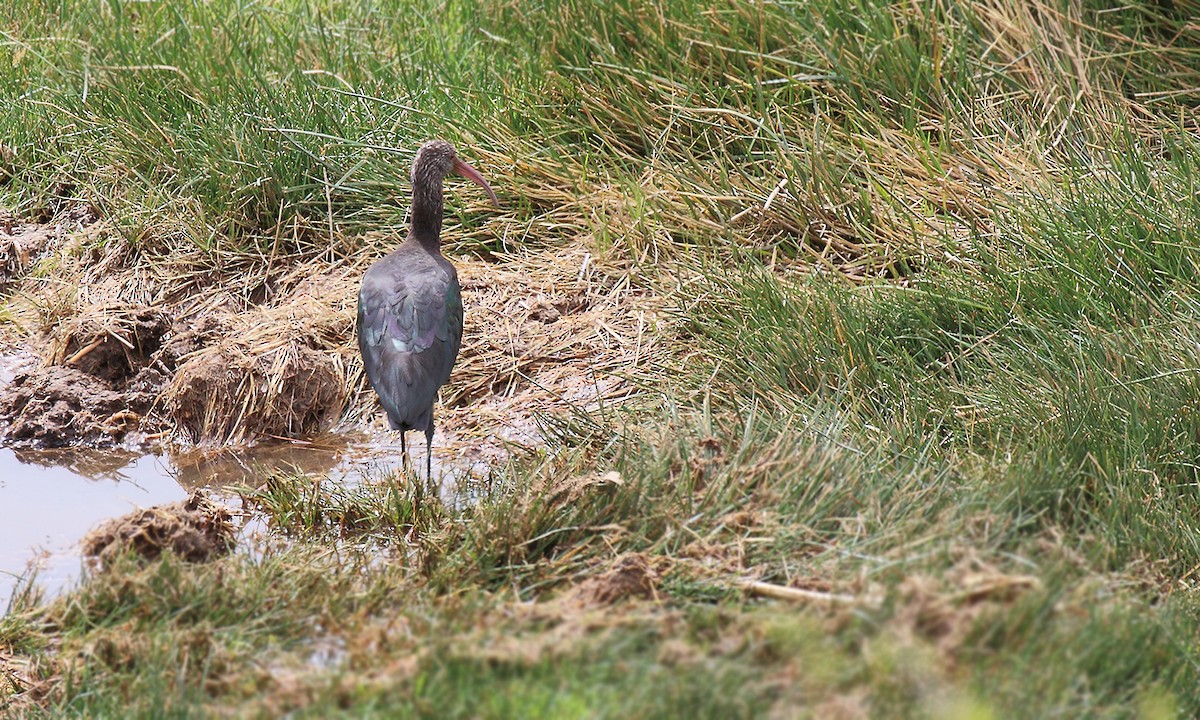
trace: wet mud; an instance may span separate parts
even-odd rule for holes
[[[388,244],[375,238],[326,255],[279,258],[236,257],[230,267],[214,268],[211,257],[186,244],[150,259],[87,212],[54,225],[7,227],[0,209],[0,293],[12,322],[0,323],[0,519],[9,508],[8,531],[0,522],[0,544],[12,551],[0,559],[0,602],[11,585],[36,570],[39,584],[60,588],[80,561],[83,534],[100,522],[127,515],[124,525],[108,526],[86,546],[102,560],[130,549],[149,557],[166,549],[205,558],[201,537],[222,525],[212,520],[189,524],[183,510],[145,515],[141,509],[180,500],[199,487],[256,486],[275,472],[322,476],[333,484],[394,476],[400,468],[399,437],[384,429],[384,416],[364,376],[354,343],[355,299],[363,271]],[[582,245],[514,256],[499,263],[457,256],[467,314],[465,341],[457,366],[439,401],[432,467],[443,488],[469,489],[515,452],[544,443],[548,426],[568,435],[605,431],[571,419],[629,394],[622,378],[655,352],[649,325],[654,309],[622,273],[601,269]],[[614,570],[612,586],[597,590],[597,603],[653,591],[654,576],[631,566]],[[584,488],[618,481],[604,476],[550,489],[567,502]],[[411,466],[424,467],[424,446],[417,441]],[[45,562],[26,565],[39,547],[47,549]],[[252,291],[269,277],[272,293]],[[81,498],[71,519],[62,509]]]
[[[4,444],[54,448],[80,445],[103,446],[121,443],[132,432],[143,429],[154,405],[177,360],[178,344],[163,345],[171,327],[164,314],[151,308],[134,306],[119,309],[104,307],[61,324],[47,340],[49,362],[27,362],[0,391],[0,423],[5,426],[0,439]]]
[[[51,447],[61,447],[79,444],[109,444],[120,441],[129,430],[137,425],[141,413],[148,409],[150,398],[128,398],[98,378],[68,367],[50,366],[38,371],[22,373],[0,394],[0,419],[8,424],[4,441]]]
[[[184,557],[199,561],[216,557],[231,522],[236,530],[236,542],[252,550],[259,527],[252,517],[215,516],[224,497],[236,508],[236,487],[257,485],[268,476],[311,475],[327,477],[332,483],[353,484],[390,476],[400,465],[390,446],[364,433],[324,434],[307,442],[266,443],[220,450],[195,448],[165,455],[121,448],[77,448],[45,449],[0,447],[0,613],[15,590],[30,579],[47,594],[56,595],[79,576],[85,552],[98,557],[101,565],[127,550],[149,559],[168,549]],[[197,491],[217,500],[215,509],[195,501]]]
[[[86,556],[97,559],[102,567],[107,567],[116,558],[124,554],[132,554],[146,560],[156,559],[168,550],[188,562],[206,562],[229,553],[234,548],[236,531],[229,511],[209,499],[201,491],[195,491],[187,500],[141,509],[122,517],[105,522],[89,533],[83,542],[83,551]]]
[[[0,445],[46,448],[136,445],[163,435],[174,435],[189,442],[221,444],[231,441],[304,437],[331,427],[345,408],[347,397],[345,377],[328,354],[293,341],[272,351],[254,352],[227,337],[228,327],[217,318],[205,317],[189,323],[168,323],[163,313],[149,307],[98,308],[96,321],[78,317],[58,328],[49,340],[49,361],[25,361],[0,388]]]
[[[296,343],[276,353],[246,354],[230,344],[223,344],[198,355],[179,369],[164,399],[166,408],[177,430],[193,441],[270,437],[281,438],[299,437],[333,425],[344,406],[346,395],[344,379],[326,353]]]

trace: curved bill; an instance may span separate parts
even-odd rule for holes
[[[496,195],[489,185],[480,173],[470,165],[460,159],[455,158],[454,168],[457,173],[481,186],[488,194],[496,208],[500,208]]]

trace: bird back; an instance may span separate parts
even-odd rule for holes
[[[358,337],[366,374],[388,414],[390,423],[394,429],[427,429],[431,420],[433,405],[440,387],[448,380],[461,345],[463,318],[461,291],[454,268],[445,258],[414,249],[407,244],[371,267],[364,277],[358,304]]]

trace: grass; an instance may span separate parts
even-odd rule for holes
[[[341,489],[313,477],[276,476],[240,493],[287,542],[197,567],[170,556],[147,565],[130,558],[52,602],[22,595],[0,620],[0,710],[27,717],[72,716],[758,717],[1168,717],[1197,715],[1197,503],[1200,221],[1195,105],[1200,59],[1191,5],[1057,0],[1048,4],[835,2],[398,2],[93,2],[34,0],[0,10],[0,201],[17,219],[61,222],[83,204],[102,219],[86,243],[49,253],[5,299],[10,334],[27,336],[99,297],[199,313],[198,294],[295,316],[283,300],[308,277],[350,269],[391,242],[374,231],[404,223],[409,153],[428,136],[446,136],[491,179],[505,209],[498,215],[450,185],[448,249],[516,274],[526,254],[592,258],[614,319],[648,311],[653,350],[641,356],[643,327],[613,333],[638,354],[623,374],[607,356],[602,371],[634,394],[627,402],[542,417],[542,444],[492,467],[489,481],[447,505],[387,480]],[[520,380],[501,351],[469,345],[449,395],[461,410]],[[355,384],[350,326],[331,315],[311,346]],[[744,593],[746,579],[856,599],[797,605]],[[79,282],[94,257],[111,257],[117,283]],[[348,414],[363,413],[367,398],[351,391]]]

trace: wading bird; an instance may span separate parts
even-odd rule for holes
[[[496,196],[484,178],[473,167],[459,159],[453,147],[443,140],[433,140],[423,145],[416,154],[411,173],[413,199],[409,234],[398,248],[371,266],[364,276],[358,300],[357,331],[365,372],[388,416],[390,428],[400,431],[403,459],[409,460],[405,438],[407,430],[424,430],[427,449],[427,482],[432,471],[431,452],[434,430],[433,405],[440,387],[448,380],[460,347],[463,329],[463,309],[460,286],[454,266],[440,253],[440,234],[443,217],[443,179],[454,172],[480,185],[498,208]]]

